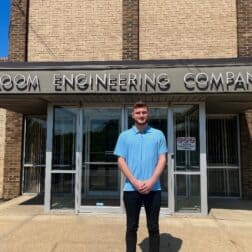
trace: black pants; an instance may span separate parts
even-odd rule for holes
[[[144,205],[146,213],[147,224],[149,235],[149,252],[159,252],[160,241],[159,230],[159,215],[161,203],[161,191],[151,191],[148,195],[142,194],[136,191],[131,192],[124,192],[124,202],[126,211],[127,219],[126,242],[126,252],[136,252],[137,235],[137,231],[139,223],[139,216],[142,204]]]

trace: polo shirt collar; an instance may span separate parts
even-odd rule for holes
[[[142,133],[148,133],[150,131],[151,127],[148,125],[146,126],[144,130],[140,132],[135,125],[133,126],[132,127],[132,128],[135,133],[135,134]]]

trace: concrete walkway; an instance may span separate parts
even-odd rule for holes
[[[7,252],[24,252],[28,251],[45,252],[67,252],[71,251],[78,252],[125,252],[124,241],[125,216],[121,214],[82,214],[78,215],[72,214],[44,214],[42,205],[22,205],[21,203],[28,200],[31,196],[22,196],[13,200],[6,202],[0,204],[0,251]],[[192,251],[215,251],[227,252],[238,251],[251,251],[252,245],[252,210],[250,206],[245,210],[230,210],[212,208],[208,217],[196,217],[160,216],[161,246],[161,252]],[[141,216],[140,225],[138,235],[138,246],[137,251],[148,252],[148,238],[144,216]]]

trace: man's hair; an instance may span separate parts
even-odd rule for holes
[[[146,107],[148,110],[148,107],[146,103],[142,101],[139,101],[135,103],[133,107],[133,110],[139,108],[141,108]]]

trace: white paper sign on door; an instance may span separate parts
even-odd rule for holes
[[[196,138],[194,137],[177,137],[176,141],[177,145],[177,150],[186,150],[195,151],[196,149]]]

